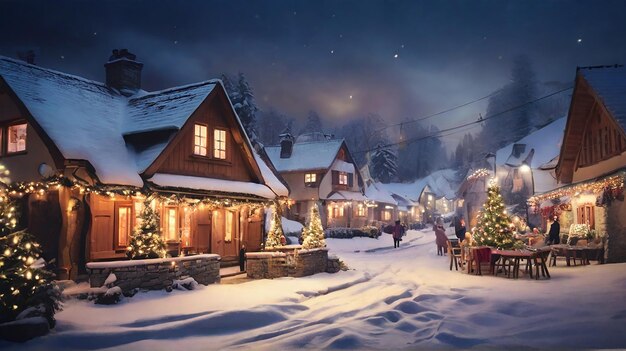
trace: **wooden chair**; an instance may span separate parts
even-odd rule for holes
[[[450,258],[450,270],[452,270],[452,266],[454,265],[456,270],[458,271],[460,265],[462,270],[463,268],[463,262],[461,261],[462,249],[459,245],[453,246],[453,245],[449,239],[447,241],[448,251],[448,255]]]

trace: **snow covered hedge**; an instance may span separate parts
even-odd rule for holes
[[[380,230],[376,227],[372,226],[365,226],[361,228],[328,228],[324,231],[326,238],[349,239],[355,237],[361,237],[378,238],[381,234]]]

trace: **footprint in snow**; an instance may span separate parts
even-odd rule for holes
[[[485,343],[485,339],[473,338],[468,338],[456,336],[452,334],[446,333],[439,333],[436,337],[436,339],[442,342],[456,347],[465,348],[472,347],[481,344]]]
[[[381,313],[375,316],[379,316],[384,318],[389,321],[394,323],[400,320],[402,316],[399,312],[395,311],[389,311]]]
[[[407,290],[402,293],[398,295],[391,296],[385,299],[384,302],[387,304],[391,304],[394,302],[403,298],[407,298],[412,296],[411,295],[410,291]]]
[[[406,301],[399,304],[395,307],[395,310],[398,310],[407,314],[416,314],[421,312],[430,311],[430,309],[426,308],[423,306],[415,302],[411,301]]]

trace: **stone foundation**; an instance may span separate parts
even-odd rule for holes
[[[328,271],[328,251],[325,249],[301,250],[294,249],[288,250],[282,250],[274,252],[251,252],[246,254],[247,263],[246,270],[248,277],[254,279],[269,279],[283,277],[300,277]]]
[[[191,277],[201,284],[207,285],[220,282],[220,256],[212,254],[170,258],[104,262],[93,262],[87,263],[90,287],[102,287],[110,273],[114,273],[117,279],[114,284],[125,291],[137,288],[151,290],[160,290],[172,285],[174,280]]]

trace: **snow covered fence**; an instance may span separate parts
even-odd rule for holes
[[[246,254],[247,263],[246,270],[248,277],[254,279],[268,279],[291,276],[292,277],[301,277],[323,272],[335,273],[339,270],[334,268],[339,266],[337,260],[332,260],[329,264],[328,251],[325,247],[320,249],[300,250],[296,249],[284,250],[271,252],[251,252]]]
[[[117,278],[115,285],[126,291],[137,288],[152,290],[160,290],[172,285],[175,280],[190,277],[201,284],[207,285],[220,281],[220,256],[213,254],[197,255],[171,258],[102,262],[94,262],[86,263],[91,287],[102,287],[110,273],[114,273]]]

